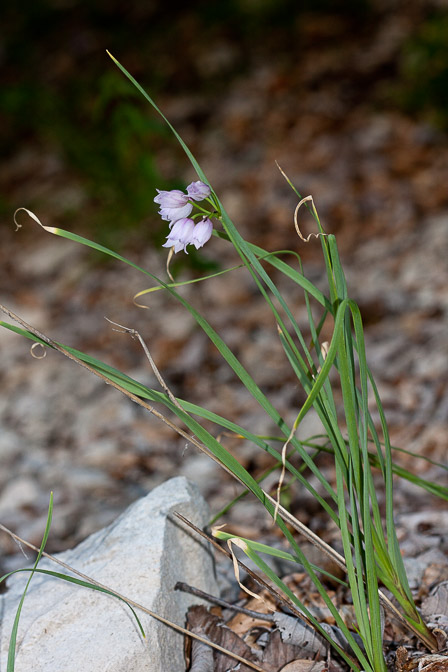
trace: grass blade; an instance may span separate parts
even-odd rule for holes
[[[118,599],[127,605],[135,618],[140,631],[143,637],[146,637],[143,627],[134,609],[126,600],[126,599],[116,594],[115,592],[103,587],[97,585],[93,583],[72,577],[68,575],[50,570],[38,569],[35,567],[32,569],[24,568],[11,571],[0,578],[0,583],[16,573],[25,572],[39,573],[48,576],[52,576],[61,580],[107,594]]]
[[[43,552],[48,539],[51,524],[53,509],[53,494],[51,491],[46,524],[44,533],[37,557],[30,574],[17,609],[10,638],[7,663],[7,672],[14,672],[15,666],[15,660],[17,637],[18,628],[21,614],[26,594]]]

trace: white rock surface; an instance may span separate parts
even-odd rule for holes
[[[173,590],[176,581],[184,581],[205,591],[217,594],[212,558],[209,549],[178,525],[166,518],[168,513],[178,511],[201,528],[206,523],[207,507],[196,487],[183,477],[177,477],[166,482],[132,505],[112,524],[89,537],[74,549],[57,555],[62,561],[179,625],[184,625],[186,611],[189,605],[198,601],[190,595]],[[17,640],[16,672],[130,672],[178,672],[185,669],[183,650],[183,636],[142,612],[138,613],[147,636],[144,640],[128,607],[113,597],[51,577],[35,574],[23,605]],[[28,574],[13,575],[8,581],[9,591],[0,597],[0,625],[1,649],[0,670],[5,670],[11,630],[16,611]],[[60,566],[43,559],[39,567],[61,572]]]

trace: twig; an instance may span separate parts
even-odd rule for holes
[[[244,614],[253,618],[269,622],[273,622],[273,618],[272,614],[266,614],[256,611],[248,609],[247,608],[232,604],[220,598],[211,595],[201,590],[182,582],[177,582],[174,588],[175,590],[179,590],[196,596],[214,604],[233,611]]]
[[[126,333],[130,334],[132,338],[136,337],[139,341],[149,362],[154,374],[162,388],[174,405],[183,411],[182,407],[173,394],[164,380],[153,359],[145,342],[138,331],[132,328],[128,328],[113,321],[106,317],[105,319],[110,323],[118,327],[123,331],[120,333]]]

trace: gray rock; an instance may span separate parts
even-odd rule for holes
[[[61,553],[57,557],[80,571],[173,622],[183,626],[188,605],[199,602],[190,595],[173,590],[177,581],[183,581],[211,593],[218,594],[211,556],[208,548],[166,516],[176,510],[200,527],[206,523],[207,508],[196,487],[184,478],[178,477],[166,482],[132,505],[112,524],[89,537],[74,549]],[[79,672],[85,670],[102,672],[145,671],[177,672],[184,669],[183,636],[142,612],[138,613],[147,636],[144,640],[128,607],[113,597],[50,577],[36,574],[33,578],[23,606],[17,640],[16,672]],[[0,597],[0,635],[1,647],[0,670],[5,670],[11,630],[16,611],[28,574],[16,574],[8,580],[8,591]],[[61,572],[61,567],[44,559],[39,567]]]

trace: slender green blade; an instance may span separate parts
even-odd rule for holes
[[[320,624],[303,603],[275,573],[254,550],[249,547],[242,547],[243,551],[263,572],[300,610],[315,627],[318,632],[332,645],[353,670],[359,670],[352,659],[341,649],[337,643],[333,641],[326,631],[321,628]],[[305,558],[302,562],[307,572],[312,578],[313,582],[326,605],[332,614],[338,627],[340,628],[352,649],[366,672],[373,672],[371,666],[336,608],[330,599],[325,589],[314,574],[313,569]]]
[[[55,578],[100,592],[111,596],[121,601],[128,606],[136,620],[138,626],[141,633],[144,638],[146,637],[143,627],[135,611],[128,601],[113,591],[102,587],[88,581],[86,581],[61,573],[50,570],[35,568],[31,569],[25,568],[21,568],[10,572],[1,577],[0,578],[0,583],[8,578],[8,577],[21,572],[28,572],[37,573],[49,576],[53,576]]]
[[[30,584],[47,542],[50,530],[53,510],[53,494],[51,492],[48,510],[46,525],[43,537],[38,554],[32,569],[30,571],[30,576],[27,582],[17,609],[10,638],[7,662],[7,672],[14,672],[15,666],[15,661],[17,637],[19,622],[25,598]]]
[[[213,533],[215,537],[223,540],[234,539],[236,538],[244,542],[249,548],[257,553],[263,553],[267,555],[291,562],[301,564],[301,562],[299,558],[287,552],[247,538],[225,532],[221,530],[217,530]],[[310,564],[314,572],[318,572],[343,586],[348,587],[348,584],[339,578],[316,565],[310,562]]]

